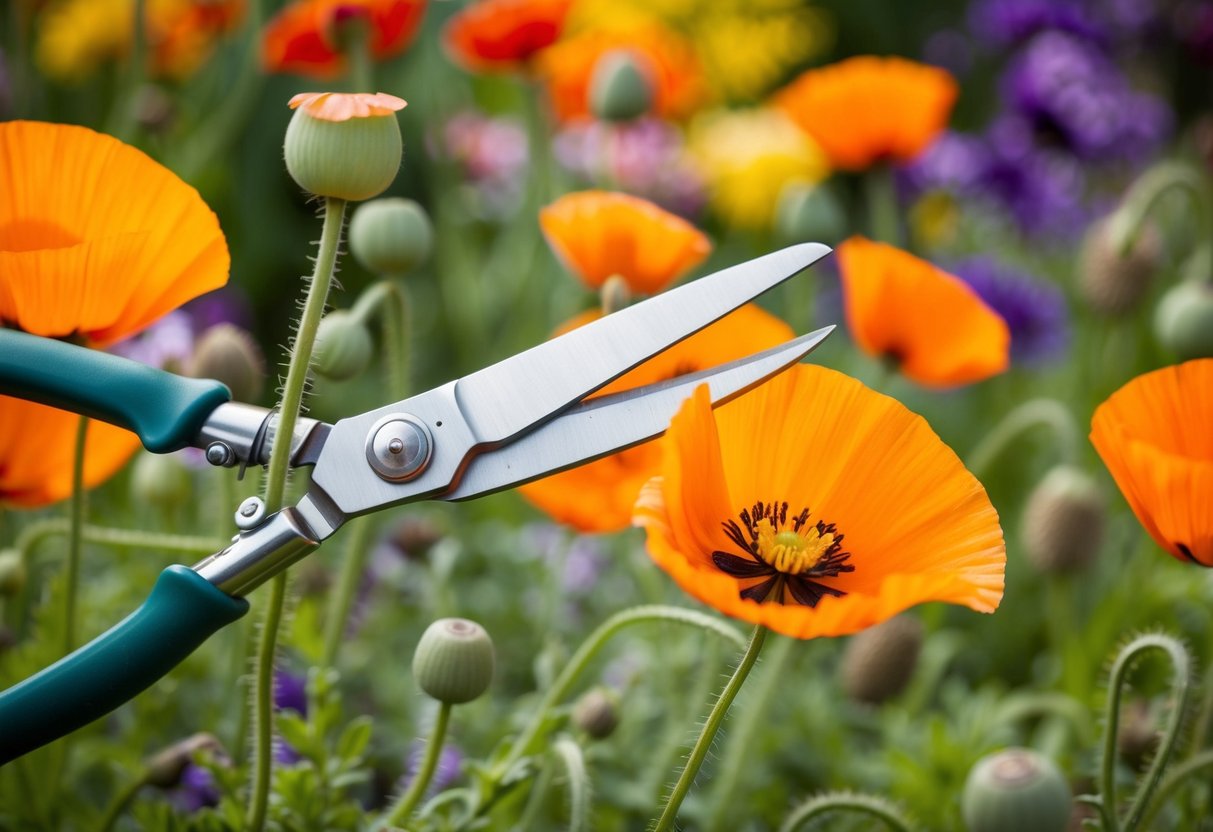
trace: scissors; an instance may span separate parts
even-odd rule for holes
[[[805,269],[830,252],[823,244],[803,243],[724,269],[612,314],[480,370],[404,400],[329,424],[304,418],[290,437],[275,436],[275,411],[231,401],[227,387],[214,380],[184,378],[110,354],[0,328],[0,392],[77,412],[133,430],[150,452],[167,453],[188,446],[204,449],[208,462],[221,466],[266,464],[274,442],[290,441],[292,467],[312,466],[310,482],[298,503],[269,514],[258,497],[249,497],[235,512],[238,533],[229,546],[191,566],[171,565],[162,571],[145,603],[119,624],[48,668],[0,693],[0,766],[114,710],[164,676],[215,632],[247,613],[246,594],[316,549],[351,517],[422,499],[460,501],[489,494],[589,461],[661,435],[678,408],[698,385],[707,383],[714,406],[738,396],[802,359],[834,329],[827,327],[719,367],[607,396],[586,397],[621,375]]]

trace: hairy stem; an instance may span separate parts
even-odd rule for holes
[[[442,702],[426,748],[422,764],[406,790],[388,812],[385,819],[386,825],[391,827],[406,826],[416,806],[425,793],[436,769],[445,738],[452,706],[450,702]]]
[[[870,795],[841,793],[823,795],[811,798],[794,810],[779,828],[779,832],[794,832],[812,820],[830,812],[850,812],[864,815],[878,820],[888,827],[899,832],[911,832],[912,825],[893,804],[882,798]]]
[[[1064,405],[1053,399],[1040,398],[1027,401],[1008,412],[968,455],[966,465],[972,473],[980,479],[999,456],[1024,432],[1038,426],[1051,428],[1057,443],[1058,454],[1064,463],[1073,464],[1078,458],[1080,435],[1072,415]]]

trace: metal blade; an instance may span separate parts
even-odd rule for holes
[[[510,487],[581,464],[661,435],[678,409],[698,385],[707,381],[714,406],[729,401],[796,363],[821,343],[835,329],[831,325],[773,348],[721,366],[660,383],[589,400],[499,450],[486,452],[473,458],[456,487],[438,498],[451,501],[465,500]]]
[[[832,251],[822,244],[808,243],[792,246],[706,276],[620,311],[464,377],[457,381],[454,395],[478,442],[491,446],[506,441],[553,416],[654,355],[703,328],[776,285],[797,274]]]

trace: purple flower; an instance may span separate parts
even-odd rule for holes
[[[212,327],[221,323],[230,323],[246,331],[254,328],[254,318],[248,298],[244,291],[235,286],[227,285],[204,294],[188,302],[181,309],[189,315],[195,333],[201,333]]]
[[[190,761],[183,770],[180,781],[173,794],[173,800],[184,812],[193,813],[205,808],[218,806],[220,795],[213,773],[207,768]]]
[[[985,302],[1005,320],[1011,333],[1011,355],[1014,363],[1039,364],[1061,357],[1068,345],[1070,338],[1067,307],[1064,296],[1059,287],[1043,281],[989,257],[978,256],[955,263],[947,270],[969,284]]]
[[[970,7],[969,24],[975,35],[985,41],[1000,45],[1012,45],[1024,42],[1042,31],[1053,30],[1068,33],[1095,43],[1104,43],[1107,34],[1090,12],[1085,3],[1074,0],[979,0]]]
[[[464,756],[458,746],[448,743],[442,748],[431,780],[425,794],[430,796],[445,790],[455,783],[460,777]],[[398,783],[400,791],[407,789],[421,766],[426,749],[425,741],[418,739],[413,742],[407,759],[405,772]]]
[[[277,710],[293,710],[301,716],[306,718],[308,711],[308,705],[306,691],[307,676],[303,674],[297,674],[279,667],[275,670],[274,679],[274,705]]]
[[[187,363],[193,352],[194,342],[194,329],[189,315],[179,309],[168,313],[141,332],[113,345],[111,349],[114,353],[153,367],[180,369]]]
[[[473,111],[465,111],[454,116],[427,142],[431,155],[453,161],[459,166],[470,187],[468,194],[473,197],[472,209],[485,219],[501,219],[513,213],[521,199],[529,162],[530,150],[526,131],[518,121],[506,118],[495,118]]]

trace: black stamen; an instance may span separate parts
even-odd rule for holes
[[[1194,564],[1204,565],[1197,560],[1192,553],[1190,548],[1186,544],[1177,542],[1176,546],[1184,556]]]
[[[777,582],[781,580],[781,575],[777,574],[760,583],[743,590],[739,593],[741,598],[755,601],[760,603],[765,600]]]
[[[742,578],[753,578],[772,574],[775,570],[765,562],[736,556],[722,551],[715,551],[712,555],[713,562],[720,570],[733,577]]]

